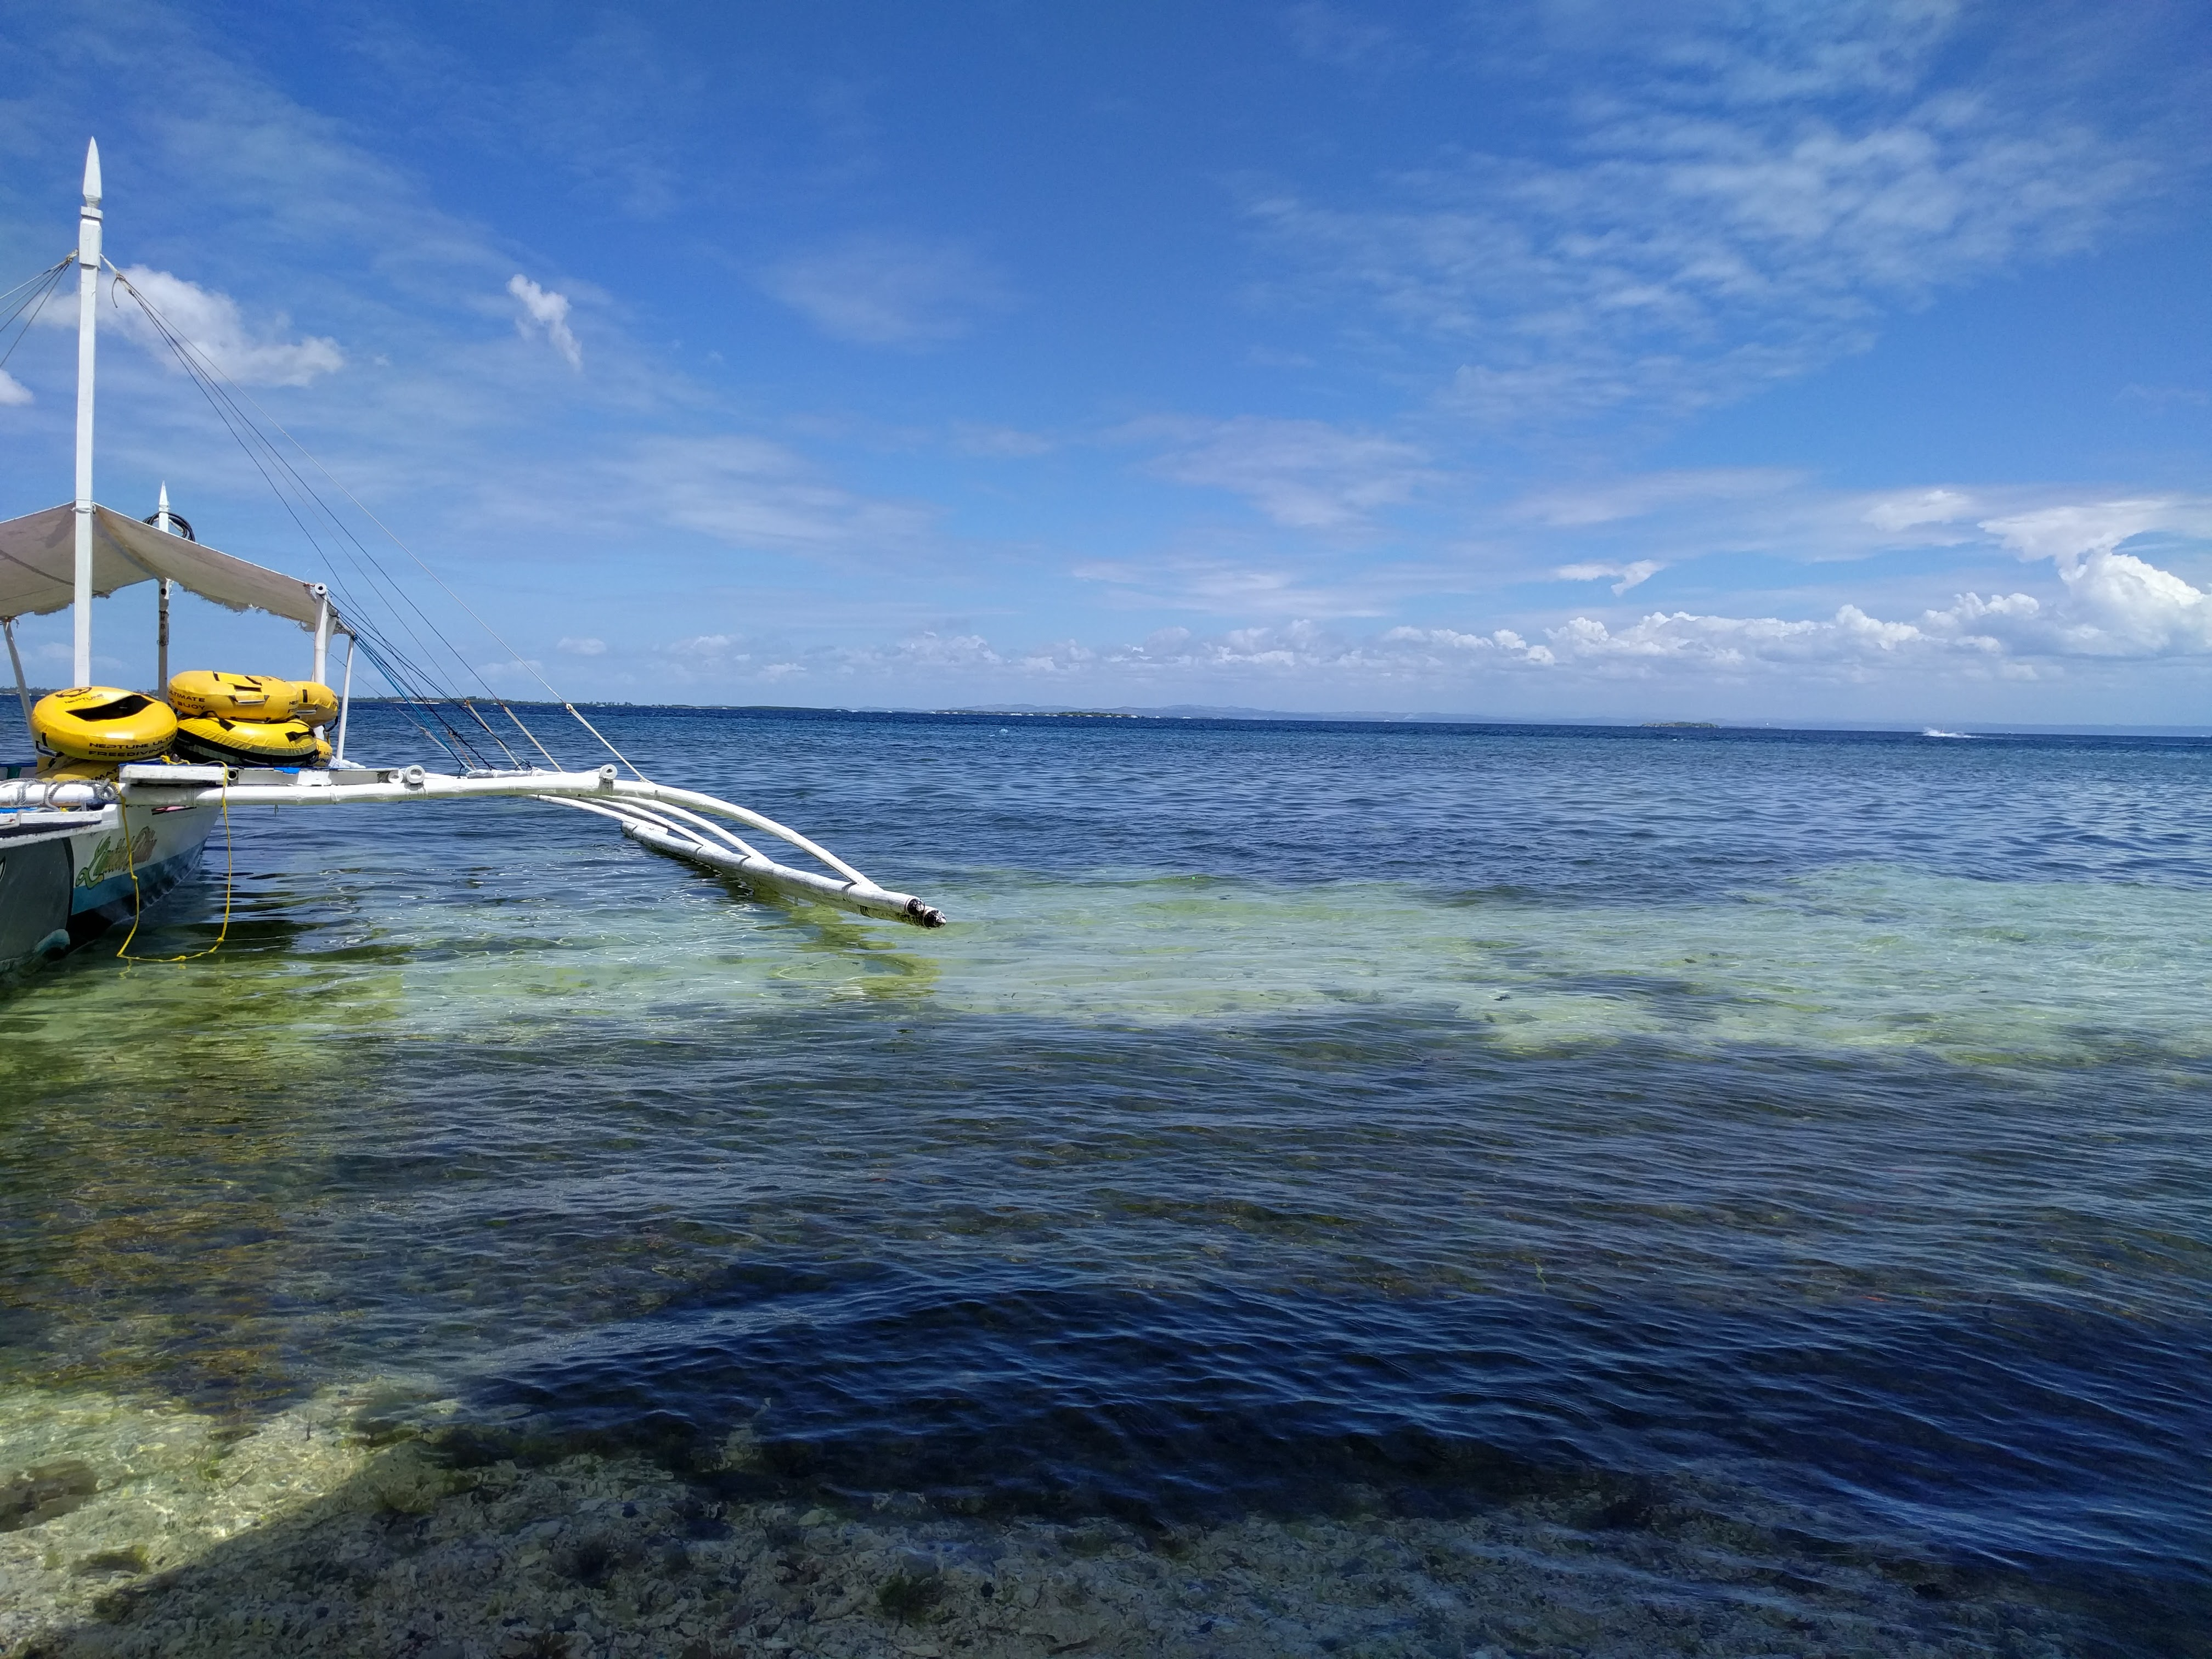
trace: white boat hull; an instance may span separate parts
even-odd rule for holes
[[[125,845],[124,810],[111,805],[91,811],[0,812],[0,974],[8,974],[64,952],[131,919],[196,872],[220,814],[217,806],[194,805],[160,810],[130,807]]]

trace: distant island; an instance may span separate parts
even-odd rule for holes
[[[1720,729],[1719,723],[1711,721],[1674,720],[1670,721],[1647,721],[1641,724],[1645,729]]]

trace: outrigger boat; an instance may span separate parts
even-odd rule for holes
[[[73,613],[73,678],[79,692],[91,686],[93,600],[139,582],[160,582],[158,650],[161,691],[167,691],[169,593],[178,587],[235,611],[253,611],[296,623],[313,633],[312,679],[303,690],[322,692],[331,641],[346,640],[343,690],[336,697],[335,741],[297,765],[209,764],[170,756],[107,766],[59,755],[0,768],[0,975],[63,952],[139,914],[199,866],[206,842],[230,806],[387,805],[524,797],[606,817],[641,845],[730,875],[761,898],[823,903],[865,915],[929,927],[944,924],[944,912],[913,896],[884,888],[807,837],[752,810],[702,793],[658,784],[643,775],[570,704],[562,705],[616,759],[591,771],[562,770],[510,708],[504,712],[549,765],[466,765],[450,774],[421,766],[357,764],[346,755],[355,650],[375,636],[323,583],[290,576],[203,545],[169,507],[166,485],[156,513],[143,521],[94,502],[92,476],[96,321],[103,223],[97,144],[88,149],[77,248],[51,275],[77,269],[79,314],[75,502],[0,523],[0,617],[27,727],[52,728],[54,714],[36,720],[13,629],[15,618],[68,610]],[[731,823],[784,842],[821,864],[827,874],[782,865],[740,837]],[[106,706],[165,710],[156,696],[114,692]],[[170,337],[189,369],[191,346]]]

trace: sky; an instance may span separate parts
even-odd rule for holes
[[[450,687],[623,701],[891,707],[1208,705],[1540,718],[2212,725],[2211,14],[2188,3],[1928,0],[1534,0],[1478,4],[830,0],[637,8],[334,0],[313,7],[0,3],[0,287],[29,277],[71,249],[85,140],[100,142],[108,258],[408,550],[342,507],[452,642]],[[334,586],[389,635],[392,601],[342,544],[304,534],[125,295],[101,316],[97,495],[143,515],[162,482],[206,543]],[[74,301],[49,307],[0,368],[0,516],[70,498]],[[304,672],[307,645],[293,626],[179,600],[172,665]],[[151,683],[154,599],[143,586],[100,605],[98,677]],[[34,684],[68,675],[66,617],[19,623]]]

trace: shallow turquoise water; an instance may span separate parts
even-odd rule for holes
[[[128,971],[95,946],[0,1000],[0,1387],[100,1389],[249,1417],[362,1378],[489,1434],[681,1447],[749,1425],[780,1480],[831,1495],[899,1488],[974,1507],[1166,1516],[1385,1504],[1443,1510],[1563,1470],[1700,1483],[1819,1537],[2097,1587],[2115,1650],[2148,1651],[2206,1606],[2212,1118],[2212,748],[2182,743],[608,711],[608,731],[654,775],[726,793],[817,835],[878,879],[945,905],[957,925],[936,933],[756,906],[579,814],[529,806],[238,815],[231,933],[212,958]],[[206,878],[140,934],[148,954],[210,943],[225,896],[220,837]],[[355,747],[416,757],[396,724]]]

